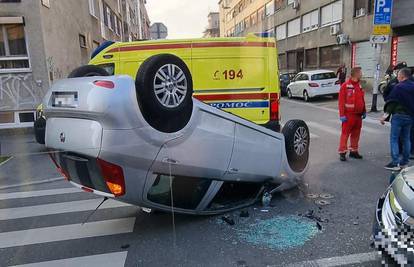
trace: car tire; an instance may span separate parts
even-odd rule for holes
[[[289,164],[293,171],[298,172],[303,172],[307,166],[309,158],[310,136],[309,128],[304,121],[300,120],[291,120],[286,123],[282,129],[282,133],[285,138],[285,146],[287,159]]]
[[[46,119],[43,117],[39,117],[34,123],[34,131],[36,142],[40,144],[45,144],[45,135],[46,123]]]
[[[305,102],[309,102],[310,100],[310,98],[307,91],[305,90],[303,93],[303,98]]]
[[[68,78],[91,77],[94,76],[109,76],[109,73],[104,69],[100,67],[93,65],[84,65],[73,70],[68,76]]]
[[[190,119],[192,114],[193,103],[192,99],[193,91],[193,84],[191,74],[185,62],[173,55],[167,54],[162,54],[151,57],[143,62],[138,71],[136,78],[136,87],[137,99],[142,113],[147,122],[158,131],[169,133],[176,132],[185,127]]]
[[[287,90],[287,95],[288,99],[292,99],[292,97],[293,97],[290,89]]]
[[[337,98],[338,100],[339,95],[340,94],[335,94],[331,97],[336,100]]]

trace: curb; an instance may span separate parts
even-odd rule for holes
[[[54,178],[37,181],[24,183],[8,185],[6,186],[1,186],[0,189],[1,190],[9,189],[14,188],[26,186],[42,184],[55,182],[58,181],[64,180],[64,178],[62,177],[57,177],[59,178]]]

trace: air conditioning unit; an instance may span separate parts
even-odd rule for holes
[[[334,24],[336,25],[332,25],[330,28],[330,35],[334,36],[339,34],[340,30],[340,24]]]
[[[364,8],[359,8],[361,9],[357,9],[355,15],[357,17],[365,16],[366,14],[366,9]]]
[[[293,9],[299,9],[299,4],[300,6],[299,0],[294,0],[292,6]]]
[[[337,37],[337,43],[340,45],[349,44],[350,40],[349,39],[349,35],[345,34],[339,34]]]

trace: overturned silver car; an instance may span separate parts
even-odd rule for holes
[[[73,185],[86,191],[142,207],[161,210],[192,214],[216,214],[251,205],[261,197],[294,186],[303,175],[308,165],[310,138],[308,127],[302,120],[288,121],[280,134],[218,109],[192,98],[192,90],[177,92],[173,83],[163,88],[172,95],[171,101],[167,101],[155,93],[159,85],[145,90],[129,76],[97,76],[61,80],[54,84],[47,94],[43,104],[47,120],[45,142],[58,169]]]

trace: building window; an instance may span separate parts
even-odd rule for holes
[[[50,8],[50,1],[48,0],[42,0],[41,2],[43,6],[48,7],[46,8]]]
[[[287,0],[287,5],[292,5],[295,1],[296,0]]]
[[[260,22],[264,20],[265,18],[265,7],[263,7],[259,9],[258,12],[258,22]]]
[[[343,5],[342,0],[335,2],[326,6],[322,7],[321,16],[321,26],[325,26],[337,23],[342,21],[343,15],[342,17],[343,9]]]
[[[373,0],[354,0],[354,16],[357,17],[365,16],[367,14],[372,14],[372,13],[374,10],[375,1]]]
[[[305,66],[308,68],[316,68],[317,66],[317,48],[313,48],[315,49],[307,49],[305,52]]]
[[[91,15],[96,18],[97,17],[95,7],[95,0],[88,0],[89,7],[89,11],[90,15]]]
[[[293,20],[292,20],[288,22],[287,26],[288,30],[288,37],[292,37],[300,34],[300,18],[298,18]]]
[[[30,69],[30,67],[25,37],[24,28],[23,24],[0,24],[0,73],[4,70],[10,71],[22,71]]]
[[[281,9],[283,7],[284,1],[285,0],[275,0],[275,9],[276,11]]]
[[[297,59],[296,51],[290,51],[292,52],[287,52],[287,69],[292,70],[296,70],[297,68],[297,63],[296,65]]]
[[[282,40],[286,38],[286,23],[281,25],[280,25],[276,27],[276,39],[278,40]]]
[[[321,47],[320,50],[320,66],[329,68],[330,67],[336,67],[340,65],[341,63],[341,48],[342,47],[334,45],[336,46]]]
[[[79,41],[80,47],[85,48],[87,48],[86,38],[85,35],[79,34]]]
[[[266,17],[268,17],[274,14],[275,10],[275,5],[274,1],[270,1],[272,2],[267,3],[265,7],[265,13]]]
[[[118,22],[118,20],[116,16],[112,17],[114,18],[114,29],[116,34],[119,35]]]
[[[21,2],[21,0],[0,0],[0,3],[16,3]]]
[[[252,27],[253,26],[256,25],[258,21],[257,18],[257,13],[256,12],[252,14],[250,18],[251,22]]]
[[[107,5],[106,7],[106,16],[105,16],[106,18],[105,23],[106,21],[105,26],[106,24],[109,28],[109,29],[113,30],[113,23],[112,25],[113,21],[111,17],[112,17],[111,13],[112,14],[111,10]]]
[[[315,10],[307,14],[305,14],[302,18],[302,28],[303,32],[307,32],[318,28],[319,24],[319,10]]]
[[[285,69],[287,68],[286,63],[286,54],[279,54],[278,57],[279,68],[281,69]]]

